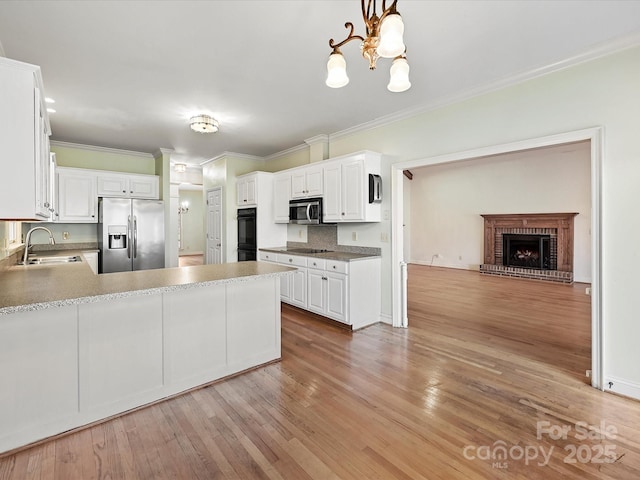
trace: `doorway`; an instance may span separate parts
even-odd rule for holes
[[[222,237],[222,220],[223,204],[222,187],[217,187],[207,192],[206,201],[206,253],[205,264],[222,264],[222,259],[223,246]]]
[[[426,166],[457,162],[507,153],[584,141],[590,141],[591,197],[591,216],[590,220],[591,238],[591,300],[592,386],[602,389],[603,367],[602,321],[601,302],[601,190],[602,134],[601,127],[582,130],[478,149],[405,162],[396,163],[391,166],[392,191],[392,321],[394,326],[401,327],[406,326],[406,266],[403,251],[404,237],[403,230],[404,206],[403,170]]]

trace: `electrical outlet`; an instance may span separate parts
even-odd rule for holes
[[[63,236],[63,240],[67,240],[68,239],[70,235],[69,232],[64,231],[62,235]]]
[[[298,237],[301,238],[303,237],[303,233],[302,229],[299,229],[298,232]]]
[[[441,259],[445,257],[441,254],[438,253],[434,256],[439,259]]]
[[[388,243],[389,241],[388,233],[386,232],[381,232],[381,242]]]
[[[358,237],[358,235],[356,231],[353,231],[352,234],[352,239],[353,241],[357,241]]]
[[[458,258],[459,261],[462,261],[463,257],[462,255],[459,255]]]
[[[390,216],[390,214],[389,210],[384,210],[383,217],[384,220],[389,220]]]
[[[591,294],[591,287],[586,287],[585,292],[586,295],[590,296]]]

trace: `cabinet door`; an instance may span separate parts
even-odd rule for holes
[[[105,175],[99,174],[97,178],[97,192],[98,196],[109,197],[128,197],[128,183],[126,177],[117,175]]]
[[[292,198],[300,198],[306,196],[306,175],[304,171],[297,171],[291,175],[291,194]]]
[[[330,272],[326,272],[325,277],[327,280],[325,281],[326,293],[326,315],[329,317],[342,322],[347,323],[346,306],[347,284],[347,276],[343,274],[335,274]]]
[[[280,291],[281,295],[281,301],[288,303],[291,303],[291,289],[293,281],[293,273],[289,273],[280,277],[281,287]]]
[[[300,268],[291,274],[291,280],[290,293],[291,291],[290,303],[303,308],[307,308],[307,272],[305,268]]]
[[[291,178],[289,174],[275,176],[274,183],[274,219],[275,223],[289,223],[289,203],[291,191]]]
[[[46,108],[41,97],[40,89],[36,88],[34,90],[35,99],[34,104],[35,108],[34,115],[35,121],[34,128],[35,150],[35,182],[36,180],[35,214],[46,219],[51,219],[51,208],[52,202],[49,177],[51,173],[50,162],[50,149],[49,134],[45,117]]]
[[[128,177],[128,192],[131,198],[158,199],[159,197],[159,178],[156,176],[134,176],[136,175]]]
[[[252,177],[247,180],[247,185],[246,192],[247,204],[253,205],[257,205],[257,177]]]
[[[246,180],[242,179],[244,180],[238,180],[236,184],[237,196],[237,204],[238,206],[242,206],[246,205],[247,189],[247,184]]]
[[[321,196],[323,193],[323,167],[310,167],[306,169],[306,196]]]
[[[61,172],[57,173],[58,179],[58,212],[57,221],[68,223],[97,223],[97,182],[95,176],[75,173]]]
[[[365,200],[364,177],[364,166],[362,160],[353,160],[342,164],[342,218],[347,221],[355,221],[364,220],[364,204]]]
[[[307,276],[308,285],[307,304],[307,310],[324,315],[326,310],[325,305],[325,287],[326,279],[324,270],[317,270],[309,269]]]
[[[342,220],[341,195],[341,165],[337,163],[324,168],[325,187],[325,191],[323,203],[323,218],[325,222],[334,222]]]

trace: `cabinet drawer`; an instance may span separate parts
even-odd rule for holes
[[[277,262],[277,254],[272,252],[260,252],[259,256],[259,260],[262,261]]]
[[[307,259],[304,257],[292,255],[284,254],[277,254],[277,262],[282,264],[306,267],[307,265]]]
[[[347,272],[348,274],[348,262],[336,261],[331,260],[327,260],[326,263],[326,270],[329,271],[346,274]]]
[[[325,265],[325,259],[309,258],[307,260],[307,266],[310,268],[319,269],[323,270],[326,268]]]

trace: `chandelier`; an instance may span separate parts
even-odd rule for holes
[[[341,88],[350,82],[346,72],[346,62],[339,48],[352,40],[357,39],[361,41],[361,50],[363,57],[368,61],[370,70],[375,70],[377,60],[381,57],[394,59],[390,70],[390,79],[387,89],[393,92],[403,92],[410,88],[409,76],[409,67],[406,57],[406,49],[403,39],[404,25],[401,17],[396,8],[397,0],[393,0],[390,6],[386,9],[386,0],[382,0],[382,13],[379,17],[376,12],[376,0],[367,0],[365,9],[365,0],[361,0],[362,14],[366,29],[366,38],[359,35],[354,35],[354,25],[350,22],[345,23],[345,28],[349,29],[348,36],[341,42],[335,44],[334,39],[329,39],[329,45],[333,50],[327,63],[328,76],[326,81],[326,85],[333,88]]]

